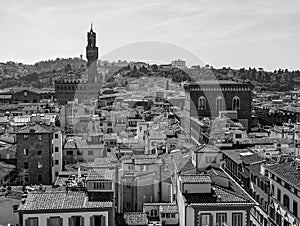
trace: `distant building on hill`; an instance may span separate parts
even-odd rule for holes
[[[176,60],[172,61],[172,67],[175,68],[183,69],[186,68],[186,61],[178,59],[179,60]]]

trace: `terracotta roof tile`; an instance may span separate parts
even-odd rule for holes
[[[75,192],[71,191],[67,192],[63,191],[54,191],[50,192],[38,192],[28,193],[25,203],[20,205],[19,210],[22,211],[36,211],[49,210],[78,209],[101,208],[105,208],[112,207],[112,202],[108,201],[102,201],[94,202],[88,201],[88,198],[84,192]]]

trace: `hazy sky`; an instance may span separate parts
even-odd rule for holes
[[[92,1],[74,0],[0,0],[0,63],[12,60],[25,63],[33,63],[40,60],[53,59],[60,57],[72,57],[85,54],[86,38],[86,33],[90,28],[90,22],[94,23],[94,29],[97,33],[97,44],[100,48],[100,56],[111,60],[122,59],[151,60],[163,62],[177,58],[188,60],[190,64],[194,64],[186,52],[196,55],[201,61],[217,67],[230,66],[234,68],[254,66],[272,70],[276,68],[286,68],[293,69],[300,68],[300,0],[192,0],[188,1],[176,0],[125,0],[111,1],[96,0]],[[146,44],[145,40],[179,47],[172,52],[157,45],[152,48],[127,50],[118,56],[116,49],[127,45],[132,46],[137,42]],[[150,56],[145,56],[145,50]],[[110,53],[114,50],[114,54]]]

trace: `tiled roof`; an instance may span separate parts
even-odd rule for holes
[[[255,153],[251,155],[241,156],[241,160],[246,164],[251,164],[253,163],[260,162],[264,161],[264,158],[260,156],[256,153]]]
[[[114,172],[113,170],[105,169],[92,169],[94,170],[90,170],[86,179],[87,181],[90,180],[94,180],[109,181],[113,180],[114,176]]]
[[[159,207],[161,213],[178,213],[178,208],[177,204],[173,203],[169,203],[168,205],[161,205],[160,208]]]
[[[187,203],[191,205],[198,205],[196,206],[203,205],[253,205],[255,204],[243,197],[225,189],[220,187],[214,186],[214,190],[213,192],[209,194],[199,193],[192,193],[184,194]]]
[[[15,170],[16,167],[14,165],[10,165],[2,162],[0,162],[0,179],[4,177],[10,173]]]
[[[140,212],[128,212],[124,213],[124,218],[127,225],[148,225],[148,219],[146,213]]]
[[[189,161],[187,161],[185,165],[181,168],[180,168],[179,172],[182,173],[188,171],[194,170],[194,172],[196,172],[196,168],[192,162],[192,158],[190,156]]]
[[[53,133],[52,129],[50,128],[52,127],[47,128],[45,127],[47,126],[38,125],[40,124],[34,124],[36,125],[32,125],[26,126],[16,131],[15,133],[19,134],[36,133]],[[56,131],[56,128],[57,127],[53,127],[55,130],[53,131]]]
[[[228,178],[227,174],[221,169],[217,168],[210,167],[206,169],[205,172],[211,176],[211,178],[218,176],[219,176],[223,177]]]
[[[259,176],[260,175],[261,165],[262,164],[252,164],[254,165],[247,166],[248,170],[254,175]]]
[[[220,152],[220,149],[218,147],[211,145],[205,145],[207,144],[203,145],[199,147],[196,148],[195,152],[201,153],[204,152]]]
[[[186,175],[182,175],[180,176],[181,178],[182,183],[211,183],[211,179],[209,175],[195,174],[188,174]]]
[[[242,162],[241,155],[239,154],[244,153],[252,152],[250,150],[246,149],[234,149],[232,150],[223,150],[222,153],[227,156],[232,160],[238,164],[241,164]]]
[[[104,208],[108,208],[113,206],[112,201],[101,202],[103,201],[88,201],[88,197],[86,196],[85,192],[78,192],[68,191],[70,192],[62,191],[55,191],[53,192],[38,192],[28,193],[25,203],[20,205],[19,208],[20,211],[33,211],[62,210],[68,210],[83,209]]]
[[[299,189],[300,187],[300,170],[297,170],[296,168],[297,164],[293,165],[291,165],[291,162],[286,162],[282,163],[278,163],[271,165],[266,165],[265,168],[276,175],[277,175],[282,179],[286,181],[286,182],[298,187]]]
[[[185,165],[189,164],[189,160],[190,162],[192,152],[190,151],[186,152],[181,151],[172,153],[166,155],[163,157],[163,161],[166,166],[166,169],[171,173],[175,173],[176,169],[177,171],[181,171],[181,169],[185,167]]]

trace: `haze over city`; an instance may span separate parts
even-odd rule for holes
[[[13,61],[31,64],[41,60],[54,59],[58,57],[74,57],[84,53],[86,33],[82,32],[87,30],[92,21],[98,33],[97,42],[100,48],[100,59],[115,60],[153,60],[163,62],[169,62],[177,57],[186,60],[189,65],[199,64],[199,60],[215,67],[229,66],[233,68],[247,67],[262,67],[267,70],[272,70],[280,68],[298,69],[300,29],[300,2],[295,0],[287,1],[261,1],[257,0],[249,1],[230,0],[226,1],[209,1],[205,0],[184,2],[167,0],[139,1],[138,0],[105,2],[101,1],[35,1],[31,0],[21,1],[12,1],[4,0],[0,9],[0,62]],[[151,49],[142,47],[121,55],[117,54],[110,54],[113,50],[128,45],[147,41],[161,42],[182,47],[169,52],[169,56],[159,49],[160,44]],[[194,59],[188,52],[198,57]]]

